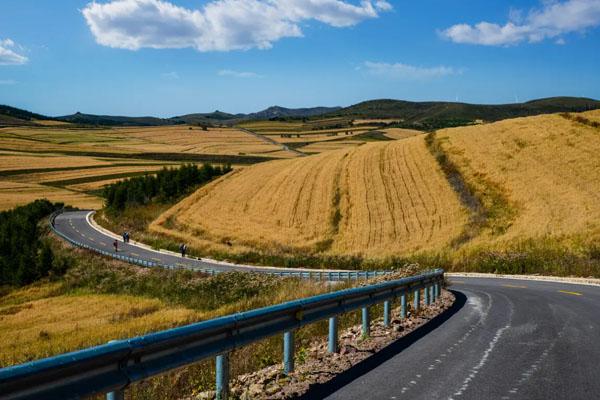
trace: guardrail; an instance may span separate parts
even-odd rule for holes
[[[72,239],[62,233],[55,228],[55,219],[62,211],[52,213],[49,219],[50,226],[54,233],[74,246],[95,252],[104,256],[111,257],[126,262],[144,267],[158,267],[170,269],[187,269],[211,275],[215,275],[226,271],[220,269],[195,266],[174,265],[170,264],[159,263],[99,249],[78,241]],[[389,274],[393,271],[321,271],[317,270],[311,271],[273,271],[265,269],[255,269],[250,272],[264,273],[265,274],[284,277],[295,277],[303,279],[310,279],[335,282],[336,281],[357,280],[362,279],[367,280],[376,277]]]
[[[439,297],[444,275],[444,270],[436,270],[424,274],[387,282],[325,294],[240,313],[134,338],[110,342],[106,344],[12,367],[0,369],[0,398],[13,400],[36,399],[68,399],[108,393],[106,399],[123,399],[125,387],[132,383],[198,362],[211,357],[216,357],[216,390],[218,399],[227,399],[229,376],[229,352],[245,345],[282,333],[284,338],[284,373],[291,373],[294,369],[294,329],[329,318],[328,352],[338,352],[338,315],[362,309],[362,332],[365,337],[369,335],[371,321],[369,307],[383,302],[384,308],[384,324],[389,327],[391,302],[400,298],[401,318],[406,318],[408,296],[412,293],[415,310],[419,309],[423,291],[423,303],[429,305]]]

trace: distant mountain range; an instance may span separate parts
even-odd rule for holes
[[[296,119],[322,117],[343,117],[352,119],[363,118],[397,119],[404,125],[411,127],[435,128],[444,126],[461,125],[478,120],[493,121],[509,118],[559,112],[577,112],[600,108],[600,101],[588,98],[566,97],[553,97],[521,103],[496,105],[487,105],[452,102],[415,102],[386,99],[365,101],[348,107],[322,107],[291,109],[278,106],[274,106],[258,112],[247,114],[232,114],[220,111],[182,115],[171,118],[112,116],[77,113],[71,115],[56,117],[49,117],[8,106],[0,106],[0,125],[28,125],[35,124],[35,120],[55,120],[84,125],[125,126],[156,126],[182,124],[230,125],[247,120]]]

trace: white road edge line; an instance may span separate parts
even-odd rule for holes
[[[503,274],[479,273],[445,272],[445,276],[449,278],[488,278],[503,279],[527,281],[535,281],[559,283],[571,284],[576,285],[595,286],[600,287],[600,279],[590,278],[566,277],[541,276],[539,275],[509,275]]]

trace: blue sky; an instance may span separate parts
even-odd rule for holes
[[[368,99],[387,98],[414,100],[455,100],[477,103],[507,103],[557,95],[600,97],[600,0],[516,1],[422,0],[418,2],[371,0],[115,0],[1,0],[0,5],[0,102],[50,115],[63,115],[78,111],[99,114],[171,116],[206,111],[253,112],[275,104],[290,107],[348,105]]]

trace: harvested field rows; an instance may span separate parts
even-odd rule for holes
[[[34,183],[22,183],[0,180],[0,210],[6,210],[17,206],[26,204],[37,199],[44,198],[54,202],[60,202],[84,209],[94,209],[101,208],[103,203],[102,199],[84,193],[80,193],[61,188],[50,187]]]
[[[0,171],[9,171],[27,169],[56,168],[81,167],[96,166],[111,165],[109,161],[104,161],[89,157],[77,156],[66,156],[55,154],[31,154],[0,151]]]
[[[167,127],[145,127],[102,129],[93,129],[37,128],[29,127],[0,129],[0,149],[25,151],[86,152],[100,152],[125,154],[144,153],[173,153],[237,155],[241,153],[252,155],[259,155],[280,150],[276,145],[267,143],[247,133],[236,129],[216,128],[205,131],[197,127],[177,126]],[[294,155],[290,153],[288,157]]]
[[[379,130],[384,133],[388,138],[398,140],[403,139],[414,136],[423,135],[424,133],[420,131],[408,129],[396,128],[388,128]]]
[[[10,179],[16,182],[39,183],[46,183],[67,181],[79,179],[84,180],[103,180],[103,177],[113,175],[123,175],[140,173],[157,171],[165,167],[165,165],[144,165],[140,166],[120,166],[86,169],[61,171],[41,173],[35,173],[16,176]]]
[[[425,145],[422,136],[406,140],[364,145],[359,148],[335,151],[300,159],[271,162],[246,168],[206,186],[168,211],[152,224],[151,229],[184,239],[199,247],[219,246],[228,241],[234,246],[274,251],[296,249],[325,251],[332,254],[362,254],[374,257],[381,257],[402,252],[446,246],[461,231],[466,219],[465,212]]]
[[[437,133],[445,151],[459,168],[467,180],[482,193],[489,193],[493,190],[502,193],[505,199],[505,208],[512,208],[514,217],[504,232],[496,240],[506,240],[548,236],[578,234],[600,230],[600,143],[600,136],[597,129],[554,115],[544,115],[533,117],[513,119],[484,125],[443,130]],[[483,235],[479,241],[490,240]]]

